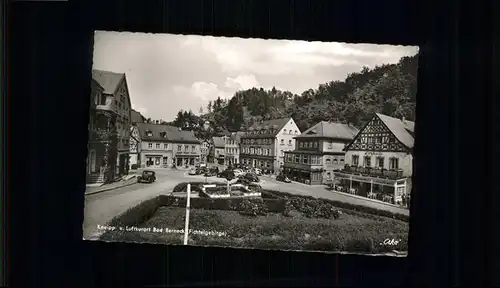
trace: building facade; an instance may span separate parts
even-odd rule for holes
[[[376,114],[358,134],[351,143],[346,146],[345,167],[340,171],[335,173],[335,178],[342,180],[342,186],[346,187],[351,193],[388,202],[399,203],[405,195],[409,195],[411,188],[411,182],[413,159],[414,129],[415,123],[404,119],[399,119],[380,114]]]
[[[202,142],[201,140],[200,153],[200,164],[207,164],[208,162],[208,158],[210,150],[210,141],[204,140]]]
[[[140,167],[141,167],[140,162],[140,152],[141,148],[140,143],[140,135],[139,130],[136,124],[133,124],[131,127],[130,140],[129,166],[130,165],[129,169],[136,169]]]
[[[96,109],[102,96],[104,89],[98,82],[93,79],[91,81],[91,88],[89,116],[89,123],[88,127],[89,133],[88,147],[87,166],[87,183],[91,183],[104,182],[104,174],[101,173],[101,169],[105,156],[105,147],[108,141],[112,141],[112,129],[108,123],[107,115],[100,110]]]
[[[241,135],[240,148],[240,163],[265,170],[268,170],[272,173],[277,173],[281,170],[284,163],[284,158],[285,152],[293,150],[295,146],[295,141],[294,137],[300,135],[300,130],[292,118],[283,118],[257,122],[250,127]]]
[[[295,150],[285,152],[284,173],[293,180],[313,185],[323,184],[333,180],[333,171],[343,168],[345,161],[345,146],[351,142],[357,134],[359,130],[353,126],[344,124],[321,121],[310,128],[300,135],[296,137]]]
[[[241,132],[232,132],[229,137],[225,137],[225,165],[227,166],[231,166],[235,164],[239,164],[240,145],[241,137],[244,134]]]
[[[211,161],[209,162],[219,165],[225,165],[225,154],[226,150],[225,148],[227,136],[216,136],[211,139],[209,157]]]
[[[183,131],[179,128],[167,125],[147,123],[137,123],[138,130],[140,135],[140,145],[139,159],[140,167],[145,168],[169,168],[175,166],[180,168],[194,166],[200,161],[201,145],[200,141],[196,139],[192,131]]]
[[[107,118],[111,121],[110,124],[114,126],[114,133],[116,133],[116,143],[111,144],[116,147],[109,149],[113,155],[109,155],[107,162],[111,161],[105,169],[109,170],[112,167],[114,175],[106,177],[108,182],[127,174],[129,169],[130,137],[131,115],[131,105],[126,76],[124,73],[117,73],[108,71],[92,70],[92,78],[103,87],[103,92],[98,102],[97,109],[105,112]]]

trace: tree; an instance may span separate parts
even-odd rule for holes
[[[323,120],[345,122],[359,127],[378,112],[398,118],[404,117],[409,120],[415,120],[415,109],[417,85],[418,55],[408,57],[404,57],[396,64],[384,64],[371,69],[364,66],[359,72],[349,74],[344,81],[332,81],[319,85],[316,89],[310,88],[298,95],[288,91],[281,91],[274,87],[269,90],[261,88],[253,88],[237,92],[229,99],[218,98],[209,102],[203,118],[194,115],[189,111],[180,111],[174,121],[175,125],[194,130],[197,134],[206,137],[225,130],[234,131],[248,127],[261,119],[270,119],[292,117],[302,131]],[[202,127],[205,120],[209,121],[214,128],[211,132],[203,131]]]

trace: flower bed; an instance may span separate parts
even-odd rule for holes
[[[263,199],[282,199],[289,200],[295,206],[302,207],[298,209],[310,210],[314,207],[324,205],[325,203],[337,208],[347,213],[361,215],[365,217],[381,216],[399,220],[405,222],[409,222],[409,215],[394,213],[386,210],[382,210],[360,205],[356,205],[348,203],[326,199],[319,199],[309,196],[300,196],[284,192],[269,190],[263,190],[261,191]]]

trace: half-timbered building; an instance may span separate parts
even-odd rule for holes
[[[345,167],[340,171],[335,173],[335,178],[340,181],[343,188],[351,193],[388,202],[399,203],[403,197],[409,194],[411,187],[411,181],[413,157],[414,131],[415,122],[395,118],[377,113],[345,148]]]

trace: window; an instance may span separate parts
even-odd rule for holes
[[[286,155],[285,162],[291,162],[292,158],[292,154],[291,153],[287,153]]]
[[[196,152],[196,147],[197,146],[193,145],[192,145],[191,149],[192,147],[192,152]]]
[[[268,161],[266,161],[266,167],[269,168],[270,168],[270,162]]]
[[[327,179],[330,179],[331,177],[331,172],[327,172],[326,175]]]
[[[315,141],[314,144],[314,148],[318,148],[318,144],[319,145],[317,141]]]
[[[357,166],[359,163],[359,155],[352,155],[352,165]]]
[[[160,143],[156,143],[156,149],[160,149]]]
[[[390,169],[399,169],[399,158],[394,157],[390,159],[389,166]]]
[[[328,149],[332,149],[333,147],[333,143],[330,141],[328,144]]]
[[[371,156],[365,156],[364,159],[364,166],[367,167],[371,167]]]
[[[337,165],[338,163],[338,159],[336,158],[333,159],[333,164]]]
[[[300,155],[296,154],[295,157],[295,163],[300,163]]]
[[[153,144],[152,143],[148,143],[148,148],[151,149],[153,148]]]
[[[326,158],[326,161],[325,159],[326,164],[331,164],[331,158]]]
[[[383,168],[384,166],[384,157],[378,157],[378,166],[379,168]]]
[[[284,157],[284,151],[281,151],[281,157]]]
[[[287,133],[287,129],[284,129],[283,132],[283,134],[286,134]]]
[[[298,131],[296,129],[294,134],[297,135],[298,135]]]
[[[184,145],[184,151],[187,152],[189,151],[189,145]]]
[[[280,142],[281,145],[284,145],[284,139],[281,139]]]
[[[147,131],[146,133],[148,137],[151,137],[153,135],[152,131]]]
[[[182,150],[182,146],[180,145],[177,146],[177,151],[181,151]]]
[[[303,155],[303,164],[309,164],[309,156],[307,155]]]
[[[288,143],[289,146],[292,145],[292,140],[289,140]]]
[[[316,165],[317,163],[317,161],[318,157],[316,156],[311,156],[311,164]]]
[[[304,147],[304,142],[300,141],[299,142],[299,147],[302,148]]]
[[[255,153],[255,149],[254,148],[250,148],[250,154],[255,154],[254,151]]]
[[[270,149],[267,149],[267,155],[272,155],[270,153]]]

